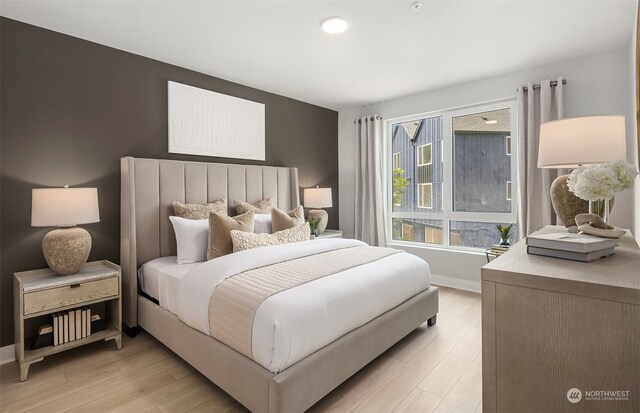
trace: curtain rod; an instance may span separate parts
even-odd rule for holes
[[[365,118],[365,121],[369,121],[369,120],[373,121],[375,117],[375,119],[384,119],[381,117],[376,115],[374,118],[374,116]],[[551,81],[549,85],[553,87],[557,86],[558,82],[556,81]],[[540,89],[542,85],[538,84],[534,84],[532,89]],[[561,84],[567,84],[567,79],[563,79]],[[523,87],[523,91],[526,92],[528,91],[528,87],[524,86]],[[354,120],[354,123],[361,123],[361,119],[356,119],[358,120]]]
[[[542,85],[538,84],[534,84],[533,87],[533,89],[540,89]],[[557,86],[558,82],[556,81],[551,81],[550,84],[552,87]],[[562,82],[563,86],[565,84],[567,84],[567,80],[563,78]],[[528,91],[528,87],[524,86],[523,87],[523,91],[526,92]]]
[[[369,120],[373,121],[375,119],[384,119],[381,117],[376,115],[375,117],[373,116],[369,118],[370,117],[365,118],[365,121],[369,121]],[[354,123],[361,123],[362,120],[361,119],[358,119],[354,120]]]

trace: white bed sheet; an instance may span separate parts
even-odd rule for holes
[[[144,264],[138,271],[138,278],[142,291],[158,301],[161,307],[175,314],[176,314],[176,297],[180,280],[192,269],[202,263],[177,264],[177,256],[168,256],[155,259]]]
[[[254,318],[252,339],[253,359],[267,369],[275,373],[283,370],[323,347],[430,287],[430,269],[425,261],[411,254],[400,252],[376,261],[328,276],[279,293],[268,298],[259,306]],[[186,275],[180,282],[177,300],[178,317],[188,325],[210,336],[208,311],[210,298],[215,286],[229,276],[259,266],[342,247],[367,245],[359,241],[343,239],[325,239],[308,241],[294,244],[265,247],[243,251],[218,258],[199,265]]]

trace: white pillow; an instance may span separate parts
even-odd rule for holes
[[[261,233],[272,234],[272,218],[271,214],[254,214],[254,233]]]
[[[176,237],[177,247],[177,264],[184,264],[206,261],[208,243],[209,223],[209,219],[201,219],[197,220],[184,218],[174,216],[169,217],[172,223]]]

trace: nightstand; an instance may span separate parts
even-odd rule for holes
[[[342,231],[340,230],[326,230],[321,234],[316,236],[315,239],[332,238],[342,238]]]
[[[121,274],[119,265],[103,260],[87,263],[78,274],[57,276],[50,268],[14,273],[14,332],[16,356],[20,365],[21,381],[25,381],[31,364],[41,361],[47,356],[101,340],[115,340],[117,348],[121,349]],[[26,327],[37,317],[41,317],[45,325],[52,321],[44,317],[53,313],[88,306],[94,307],[104,320],[106,328],[83,338],[61,344],[31,350],[31,340],[25,340],[25,334],[30,334]]]

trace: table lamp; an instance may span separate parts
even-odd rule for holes
[[[32,190],[32,205],[31,226],[36,227],[59,227],[46,234],[42,241],[43,254],[48,265],[57,275],[67,275],[79,272],[87,261],[91,248],[91,235],[84,229],[75,225],[99,222],[99,214],[97,188],[70,188],[66,186],[62,188],[41,188]]]
[[[304,208],[319,208],[310,210],[308,214],[308,218],[319,218],[320,222],[318,226],[317,234],[323,233],[327,226],[328,222],[328,213],[320,208],[323,208],[332,207],[332,201],[331,188],[321,188],[318,187],[314,188],[308,188],[304,189]]]
[[[572,169],[580,165],[609,162],[626,159],[625,117],[620,115],[610,116],[589,116],[563,119],[542,123],[540,130],[540,140],[538,156],[538,168]],[[551,186],[550,191],[553,209],[567,227],[575,225],[575,215],[582,213],[588,213],[588,201],[579,198],[569,191],[567,183],[568,175],[562,175],[555,179]]]

